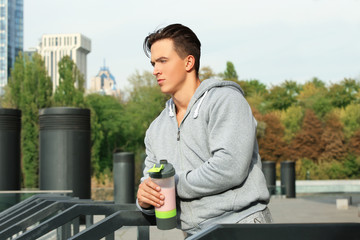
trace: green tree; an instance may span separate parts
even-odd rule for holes
[[[253,80],[246,80],[240,81],[240,85],[244,91],[245,95],[247,98],[252,96],[256,94],[258,95],[262,95],[267,93],[266,85],[255,79],[251,79]]]
[[[360,88],[360,83],[357,82],[353,79],[348,79],[346,78],[339,83],[341,84],[333,84],[331,85],[329,90],[328,95],[331,100],[332,105],[335,107],[343,108],[352,103],[356,101],[356,95],[358,92]]]
[[[54,98],[54,102],[55,106],[62,106],[81,107],[85,107],[84,100],[84,85],[85,81],[84,77],[80,72],[76,65],[69,56],[65,56],[60,60],[58,64],[59,72],[59,84],[55,91]]]
[[[47,75],[44,62],[41,56],[36,53],[30,61],[27,56],[24,57],[20,54],[16,59],[14,67],[12,70],[11,78],[9,80],[9,85],[5,93],[8,106],[19,108],[22,112],[21,148],[22,150],[22,162],[24,181],[23,185],[26,187],[33,188],[38,186],[38,164],[39,160],[38,151],[38,138],[39,134],[38,117],[39,109],[48,107],[51,105],[52,83],[50,79]]]
[[[307,83],[311,83],[317,88],[325,88],[325,83],[321,80],[316,77],[315,77],[313,78],[312,79],[312,80],[307,82]]]
[[[15,59],[14,67],[11,71],[11,75],[9,79],[8,85],[5,87],[5,91],[4,98],[2,105],[4,107],[20,109],[21,97],[21,93],[22,83],[24,79],[25,67],[25,59],[22,54],[23,53],[19,52],[19,56]],[[16,71],[13,70],[16,69]]]
[[[104,96],[97,94],[91,94],[86,96],[86,104],[90,107],[92,114],[92,158],[93,174],[97,176],[106,169],[112,169],[113,153],[124,145],[124,139],[122,126],[123,126],[122,120],[124,113],[124,106],[119,101],[119,100],[112,96]]]
[[[340,119],[344,126],[344,129],[345,135],[347,139],[351,137],[356,131],[360,129],[360,104],[356,104],[355,103],[348,105],[345,109],[341,109],[340,115]]]
[[[332,110],[331,100],[326,96],[328,96],[327,94],[328,90],[321,84],[322,82],[319,83],[319,81],[315,81],[315,84],[313,83],[314,81],[312,82],[308,82],[304,84],[297,97],[297,99],[299,103],[299,105],[306,109],[310,109],[314,111],[320,118],[324,117],[326,114]]]
[[[301,129],[301,124],[303,120],[304,113],[302,108],[299,106],[290,106],[290,107],[283,111],[282,110],[281,117],[281,121],[285,128],[284,133],[284,140],[288,142],[292,140],[300,129]]]
[[[162,93],[152,73],[145,71],[141,74],[137,71],[128,79],[131,85],[130,95],[125,107],[125,113],[123,117],[124,129],[123,133],[126,138],[125,147],[132,151],[136,149],[144,148],[144,141],[145,133],[150,124],[164,108],[166,100],[170,98]]]
[[[226,69],[223,74],[224,74],[224,80],[237,81],[238,81],[238,76],[236,71],[235,68],[234,64],[230,61],[227,61],[226,65]]]

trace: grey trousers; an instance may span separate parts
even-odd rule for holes
[[[273,221],[271,214],[268,208],[267,207],[263,210],[258,212],[256,212],[237,222],[238,224],[249,223],[272,223]]]

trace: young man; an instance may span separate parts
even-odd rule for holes
[[[224,223],[240,223],[244,222],[261,223],[271,222],[271,216],[267,206],[269,199],[269,193],[266,186],[266,181],[261,169],[261,164],[256,137],[256,121],[239,85],[232,82],[210,79],[200,82],[198,75],[200,63],[200,42],[192,30],[180,24],[172,24],[145,37],[144,48],[146,54],[151,53],[151,63],[154,68],[153,73],[156,77],[162,92],[171,96],[164,110],[152,123],[146,133],[145,141],[147,157],[145,163],[144,175],[137,194],[137,205],[144,213],[154,214],[154,206],[161,207],[166,200],[160,193],[160,187],[155,184],[148,175],[147,171],[163,158],[172,163],[176,171],[176,187],[179,227],[188,233],[193,234],[212,225]]]

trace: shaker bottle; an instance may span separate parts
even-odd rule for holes
[[[174,177],[175,173],[175,169],[173,168],[172,164],[168,163],[167,160],[160,160],[160,164],[154,164],[153,168],[148,171],[152,181],[159,185],[161,189],[160,193],[165,196],[164,205],[159,208],[155,207],[155,214],[156,218],[157,228],[163,230],[173,229],[177,226],[176,207],[175,185],[175,181]]]

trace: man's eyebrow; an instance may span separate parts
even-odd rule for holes
[[[161,57],[160,57],[156,59],[154,60],[156,61],[150,61],[151,65],[154,66],[155,62],[158,62],[165,59],[165,60],[169,58],[163,56]]]

